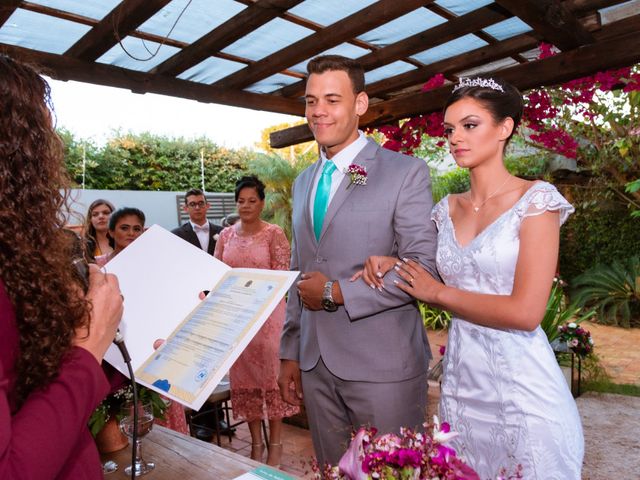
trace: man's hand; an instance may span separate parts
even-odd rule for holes
[[[322,303],[321,303],[324,287],[326,283],[329,279],[325,275],[318,271],[301,273],[301,280],[297,282],[298,294],[305,308],[309,310],[322,310]]]
[[[303,405],[303,396],[301,380],[301,375],[298,361],[282,359],[280,366],[280,370],[278,379],[278,383],[283,400],[288,403],[294,405],[299,406]]]

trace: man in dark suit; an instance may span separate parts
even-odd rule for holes
[[[171,232],[197,247],[213,255],[217,238],[223,228],[208,221],[206,215],[209,205],[202,190],[198,189],[191,189],[185,195],[184,209],[189,215],[189,221]],[[197,438],[206,441],[211,441],[213,437],[213,431],[216,420],[218,421],[218,428],[221,433],[228,433],[229,429],[227,422],[223,420],[225,414],[220,406],[216,407],[217,412],[212,411],[213,405],[206,402],[198,413],[200,426],[195,426],[193,433]],[[232,434],[235,429],[231,429]]]
[[[208,221],[206,215],[209,205],[202,190],[198,189],[191,189],[186,193],[184,209],[189,215],[190,221],[171,231],[176,235],[197,247],[202,249],[213,255],[217,238],[223,228]]]

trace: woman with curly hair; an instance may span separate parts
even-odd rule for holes
[[[98,256],[110,254],[113,250],[113,241],[108,234],[110,217],[115,209],[114,205],[110,202],[104,199],[96,199],[90,205],[86,217],[84,229],[84,238],[86,249],[86,254],[89,261],[93,261]]]
[[[66,201],[66,194],[60,192],[68,185],[63,170],[62,145],[54,130],[49,105],[49,86],[32,68],[0,54],[0,232],[0,478],[79,479],[102,479],[100,459],[86,424],[90,415],[109,390],[109,384],[99,364],[113,338],[122,313],[122,300],[116,278],[91,267],[87,294],[83,294],[83,283],[69,257],[72,239],[63,229],[64,222],[59,211]]]

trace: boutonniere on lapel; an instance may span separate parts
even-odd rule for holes
[[[213,240],[217,242],[219,240],[220,236],[218,233],[214,234],[213,239]]]
[[[351,164],[345,169],[344,173],[349,175],[350,179],[350,184],[346,187],[348,188],[352,185],[360,185],[365,186],[367,183],[367,175],[366,168],[360,165],[356,164]]]

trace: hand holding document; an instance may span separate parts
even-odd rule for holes
[[[130,352],[137,381],[191,408],[199,409],[283,297],[299,272],[277,271],[254,269],[232,269],[206,253],[158,226],[153,226],[132,244],[106,265],[107,272],[117,274],[125,300],[125,309],[121,329]],[[104,358],[126,375],[126,367],[113,346]],[[153,342],[160,337],[167,341],[154,353]],[[198,299],[198,291],[212,290],[203,302]]]

